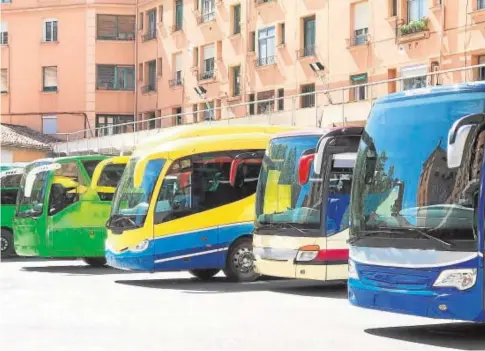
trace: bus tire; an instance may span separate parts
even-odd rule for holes
[[[93,267],[102,267],[106,265],[106,259],[103,257],[86,257],[82,259],[85,263]]]
[[[472,179],[479,179],[480,177],[482,163],[484,154],[485,142],[485,131],[483,131],[478,135],[475,148],[475,152],[472,167]]]
[[[252,239],[247,237],[239,239],[230,247],[226,260],[226,267],[223,269],[224,273],[229,280],[239,282],[251,282],[256,280],[261,276],[254,271],[254,258],[252,250]]]
[[[12,257],[16,256],[16,254],[14,246],[14,241],[13,234],[10,230],[6,229],[1,229],[1,257],[4,258]]]
[[[209,280],[214,277],[218,272],[219,274],[220,269],[197,269],[195,270],[190,270],[189,273],[195,277],[201,280],[205,281]]]

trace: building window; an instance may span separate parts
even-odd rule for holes
[[[362,85],[364,86],[360,86],[353,88],[350,92],[351,96],[350,97],[350,101],[359,101],[366,100],[367,96],[366,94],[367,90],[367,86]],[[366,73],[362,74],[356,75],[354,75],[350,77],[350,81],[351,85],[359,85],[366,84],[368,81],[368,77]]]
[[[258,35],[258,66],[263,66],[273,64],[275,63],[275,27],[274,26],[259,30]]]
[[[215,72],[214,69],[215,60],[214,62],[215,51],[214,44],[212,44],[204,46],[203,51],[204,58],[203,59],[203,63],[202,72],[199,78],[199,79],[203,80],[204,79],[208,79],[214,77]]]
[[[172,109],[172,115],[176,116],[175,117],[175,124],[178,125],[182,125],[183,123],[182,107],[176,107]]]
[[[175,31],[181,30],[182,29],[183,21],[183,1],[181,0],[176,0],[175,3],[175,25],[174,27]]]
[[[428,0],[407,0],[408,16],[408,22],[420,20],[428,15]]]
[[[239,66],[234,66],[236,67],[232,67],[232,95],[235,96],[240,96],[241,92],[241,80],[240,82],[241,74],[240,76],[241,71],[241,67]]]
[[[0,92],[3,93],[7,93],[8,91],[8,73],[7,69],[1,69],[1,85]]]
[[[146,85],[142,87],[142,92],[145,93],[149,92],[156,91],[156,80],[157,75],[156,60],[150,60],[152,61],[148,61],[145,65],[146,71],[147,84]]]
[[[278,88],[278,102],[277,107],[278,105],[278,111],[283,111],[284,109],[284,88],[280,88],[279,90]]]
[[[130,132],[134,130],[134,115],[108,115],[100,114],[96,116],[96,136],[100,136],[117,134]],[[125,125],[119,125],[123,123]]]
[[[485,9],[485,0],[477,0],[477,10],[480,10]]]
[[[248,50],[251,52],[255,52],[256,42],[256,33],[257,32],[251,31],[249,35],[249,46]]]
[[[164,10],[163,5],[159,5],[161,6],[158,6],[159,22],[163,22],[163,16]]]
[[[249,94],[248,98],[249,102],[249,115],[254,115],[255,113],[255,108],[254,104],[255,98],[255,94]]]
[[[206,103],[206,107],[204,108],[203,115],[205,121],[209,121],[214,120],[214,102],[208,102],[210,103]]]
[[[11,0],[1,0],[1,3],[11,3]]]
[[[146,115],[147,125],[148,129],[155,129],[157,124],[156,115],[155,111],[151,111],[153,112],[148,112]]]
[[[358,45],[362,45],[367,43],[368,37],[368,29],[369,13],[369,9],[368,2],[357,3],[353,8],[354,14],[354,29],[352,41],[352,46]]]
[[[427,73],[427,65],[414,65],[412,66],[408,66],[401,69],[401,77],[405,78],[402,81],[402,91],[408,90],[426,87],[426,83],[427,79],[426,75]],[[415,77],[413,78],[406,78],[407,77]]]
[[[198,106],[197,104],[193,104],[192,110],[193,114],[193,123],[197,123],[198,121]]]
[[[280,45],[284,45],[285,43],[285,23],[283,22],[278,25],[279,32],[278,35],[278,44]]]
[[[485,80],[485,66],[478,68],[478,80],[483,81]],[[485,55],[480,55],[482,56],[478,56],[478,60],[477,64],[485,64]]]
[[[179,54],[175,54],[173,59],[175,70],[173,79],[169,81],[169,85],[170,87],[174,87],[179,86],[183,84],[183,78],[182,74],[183,66],[182,57],[182,53],[177,53]]]
[[[257,113],[260,114],[270,113],[275,110],[274,109],[274,100],[275,94],[274,90],[268,90],[270,91],[259,92],[257,95],[257,101],[258,99],[257,108]]]
[[[42,132],[45,134],[56,134],[57,132],[57,117],[55,116],[43,116],[42,119]]]
[[[135,86],[135,77],[134,66],[127,66],[105,65],[97,65],[97,89],[102,90],[126,90],[133,91]]]
[[[215,11],[215,0],[202,0],[202,14],[200,18],[200,23],[203,23],[215,20],[216,16]]]
[[[143,40],[145,41],[154,39],[157,37],[156,22],[157,18],[156,16],[157,10],[156,8],[147,12],[147,30],[145,34],[143,36]]]
[[[163,58],[158,58],[157,67],[157,76],[161,77],[163,74]]]
[[[310,95],[305,95],[301,96],[300,105],[301,103],[301,108],[307,108],[314,107],[315,105],[315,94],[308,94]],[[302,94],[315,92],[315,85],[313,82],[312,84],[302,85],[301,87],[301,91],[300,91]]]
[[[315,30],[316,30],[315,25],[315,17],[308,17],[303,19],[303,48],[300,53],[299,57],[315,56],[315,41],[316,37]]]
[[[238,4],[234,6],[233,7],[233,33],[234,35],[242,33],[241,32],[241,6],[242,5]]]
[[[8,45],[8,23],[4,22],[0,22],[0,45]]]
[[[139,28],[137,29],[142,30],[144,26],[144,14],[145,13],[141,12],[139,14]]]
[[[389,0],[389,13],[390,17],[394,17],[397,16],[398,2],[398,0]]]
[[[57,91],[58,86],[57,81],[57,66],[51,66],[49,67],[43,67],[43,91],[46,92],[53,92]]]
[[[104,40],[135,40],[135,16],[128,16],[106,15],[97,15],[97,39]]]
[[[43,37],[44,42],[57,42],[58,40],[58,21],[55,19],[48,19],[44,21],[44,39]]]

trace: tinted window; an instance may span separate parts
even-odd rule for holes
[[[92,176],[96,167],[102,160],[89,160],[87,161],[83,161],[81,162],[83,165],[90,178],[92,179]]]
[[[15,205],[18,189],[3,189],[1,190],[0,203],[2,205]]]
[[[249,162],[243,164],[239,169],[239,173],[245,176],[237,175],[235,187],[230,184],[229,179],[231,164],[235,157],[250,150],[200,154],[178,160],[172,164],[165,177],[157,200],[155,222],[159,223],[187,216],[212,209],[238,201],[255,193],[261,163]]]
[[[22,176],[23,175],[20,174],[16,175],[12,175],[6,176],[0,179],[0,185],[2,188],[5,187],[19,187]]]
[[[122,175],[125,168],[127,164],[108,164],[102,171],[97,185],[100,186],[113,187],[117,187]]]
[[[79,166],[76,162],[62,164],[61,168],[56,170],[54,173],[54,177],[52,182],[49,200],[49,215],[55,214],[66,208],[79,200],[79,196],[77,190],[78,185],[82,185]]]

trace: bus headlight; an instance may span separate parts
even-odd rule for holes
[[[134,246],[130,248],[130,251],[135,252],[141,252],[147,249],[149,245],[149,240],[145,239]]]
[[[433,286],[438,287],[454,287],[460,290],[465,290],[471,288],[476,283],[477,269],[452,269],[442,271],[436,280]]]
[[[308,262],[313,260],[318,256],[320,249],[321,248],[317,245],[308,245],[306,246],[300,247],[298,252],[297,253],[295,261],[298,262]]]
[[[351,260],[349,260],[348,265],[348,277],[352,279],[359,279],[359,276],[357,270],[355,266],[355,263]]]

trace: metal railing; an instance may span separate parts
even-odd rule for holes
[[[213,21],[217,20],[216,19],[216,13],[215,11],[211,11],[211,12],[202,13],[201,15],[197,17],[197,20],[199,25],[205,23]]]
[[[185,83],[184,82],[182,77],[176,77],[173,79],[169,80],[169,82],[168,83],[170,88],[177,87],[177,86],[181,86]]]
[[[349,47],[359,46],[368,44],[369,42],[369,35],[366,33],[363,34],[355,35],[349,39],[348,44]]]
[[[184,105],[186,112],[169,114],[154,118],[150,114],[150,120],[144,119],[115,125],[119,128],[126,128],[127,133],[107,137],[94,137],[98,135],[105,135],[110,134],[109,128],[114,126],[95,128],[95,134],[92,128],[82,130],[66,135],[64,143],[58,143],[53,146],[57,152],[84,152],[89,149],[93,152],[98,152],[107,148],[126,149],[133,150],[138,143],[159,130],[176,126],[182,121],[183,124],[203,123],[203,116],[209,115],[214,116],[213,120],[204,123],[243,124],[268,124],[289,125],[305,127],[321,127],[335,125],[365,124],[368,115],[374,100],[391,92],[402,90],[404,80],[414,79],[421,82],[424,76],[428,88],[431,82],[439,82],[439,84],[456,84],[477,80],[479,68],[485,68],[485,63],[477,65],[438,71],[411,77],[402,77],[340,87],[330,88],[287,96],[273,97],[263,100],[257,100],[257,94],[253,94],[256,100],[237,103],[222,100],[220,105],[212,106],[207,105],[208,108],[192,111],[188,105]],[[365,100],[355,101],[355,88],[366,89]]]
[[[259,67],[270,65],[272,65],[276,63],[276,56],[266,56],[264,57],[258,57],[256,61],[256,65]]]
[[[300,58],[304,57],[315,56],[316,48],[314,45],[310,45],[312,46],[307,46],[297,51],[297,57]]]
[[[207,70],[209,71],[205,71],[201,72],[198,76],[198,79],[199,81],[204,80],[214,79],[216,75],[215,72],[215,70]]]
[[[154,30],[149,30],[144,34],[143,34],[142,38],[143,42],[155,39],[157,37],[157,33],[156,29],[152,29]]]
[[[259,6],[267,3],[275,2],[278,0],[254,0],[255,6]]]
[[[182,31],[183,29],[183,24],[184,23],[176,21],[175,25],[171,26],[171,32],[174,33],[178,31]]]
[[[157,89],[156,83],[150,83],[141,87],[141,92],[144,93],[155,92]]]

